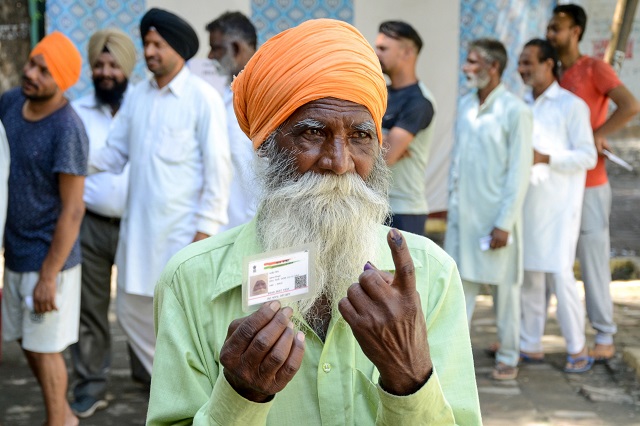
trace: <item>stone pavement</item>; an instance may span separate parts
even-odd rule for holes
[[[495,339],[495,324],[490,298],[484,295],[479,298],[475,317],[472,323],[472,336],[478,385],[484,424],[490,426],[532,426],[553,425],[557,426],[640,425],[640,385],[632,369],[622,361],[622,354],[627,347],[640,346],[640,281],[615,282],[612,287],[616,305],[615,314],[619,329],[616,341],[619,351],[615,359],[607,365],[596,365],[592,371],[578,375],[565,374],[561,370],[564,363],[564,343],[555,318],[553,306],[545,335],[546,364],[522,366],[518,379],[510,382],[496,382],[488,378],[494,362],[482,350]],[[25,426],[43,424],[44,412],[39,389],[17,344],[3,344],[3,357],[0,366],[0,426]],[[108,396],[110,404],[106,410],[100,411],[90,418],[81,421],[81,425],[143,425],[147,407],[148,391],[134,383],[129,379],[128,358],[124,336],[113,315],[112,324],[114,357]],[[588,339],[592,340],[593,334],[590,329]]]

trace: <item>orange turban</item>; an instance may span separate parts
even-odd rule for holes
[[[329,97],[350,101],[367,107],[375,123],[379,140],[382,144],[381,122],[387,105],[387,89],[379,61],[373,49],[359,31],[352,26],[341,21],[329,19],[315,19],[285,31],[271,38],[256,52],[232,84],[234,95],[234,108],[241,129],[252,141],[256,150],[273,131],[301,106],[318,99]]]
[[[61,33],[56,31],[43,38],[34,48],[30,54],[29,58],[39,55],[43,55],[46,64],[54,80],[61,91],[65,91],[76,83],[80,77],[82,60],[79,52],[71,40]]]

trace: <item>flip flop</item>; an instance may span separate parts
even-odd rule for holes
[[[525,353],[521,352],[520,353],[519,357],[520,356],[519,360],[521,363],[530,364],[541,364],[545,362],[544,355],[541,357],[534,357]]]
[[[590,370],[594,363],[594,358],[590,356],[583,356],[573,357],[569,355],[567,357],[567,362],[572,366],[568,367],[564,367],[563,371],[567,373],[582,373]],[[575,365],[583,361],[588,361],[585,365],[581,367],[576,367]]]

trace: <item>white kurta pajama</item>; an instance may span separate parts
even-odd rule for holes
[[[526,352],[541,352],[547,306],[546,287],[555,292],[558,301],[557,314],[569,353],[579,353],[585,345],[584,322],[584,310],[577,291],[573,270],[579,232],[586,171],[596,165],[597,158],[590,122],[590,113],[586,103],[554,82],[535,101],[530,93],[524,100],[532,107],[534,119],[533,147],[538,151],[551,157],[549,165],[539,164],[533,168],[541,168],[546,179],[530,186],[525,199],[523,235],[525,280],[522,290],[522,320],[520,349]]]
[[[93,166],[100,170],[119,172],[130,162],[130,180],[127,204],[122,220],[116,262],[118,269],[118,318],[129,336],[132,347],[150,373],[155,343],[152,310],[152,303],[155,285],[167,261],[179,250],[191,243],[196,233],[215,234],[227,221],[231,165],[224,104],[216,90],[184,67],[167,86],[159,89],[154,79],[138,84],[119,113],[106,146],[93,161]],[[127,312],[141,314],[145,315],[128,315]]]
[[[445,240],[445,249],[457,262],[466,292],[468,314],[471,319],[479,283],[498,285],[496,291],[504,293],[494,299],[498,320],[498,337],[501,343],[501,348],[497,355],[497,361],[513,366],[517,365],[520,315],[519,304],[519,288],[522,281],[521,219],[523,202],[528,184],[532,157],[532,119],[530,109],[501,84],[490,93],[482,106],[475,91],[462,98],[460,102],[456,133],[456,141],[452,153],[452,165],[450,170],[448,224]],[[481,251],[480,239],[489,235],[494,227],[508,232],[514,241],[501,249]]]

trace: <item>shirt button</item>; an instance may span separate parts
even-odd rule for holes
[[[327,363],[324,363],[322,366],[322,368],[325,373],[329,373],[331,370],[331,364]]]

